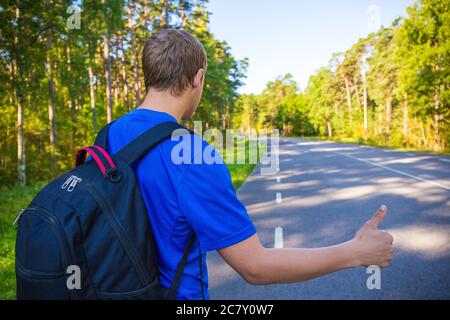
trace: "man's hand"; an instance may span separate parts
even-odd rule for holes
[[[227,263],[241,275],[247,282],[257,285],[263,285],[275,283],[288,283],[304,281],[346,268],[361,266],[376,265],[380,267],[387,267],[392,258],[393,250],[393,237],[385,231],[378,230],[378,225],[388,212],[386,206],[382,206],[377,212],[357,233],[354,239],[334,246],[318,248],[264,248],[256,234],[245,240],[227,248],[220,249],[219,252]]]
[[[374,216],[363,225],[356,234],[352,242],[355,247],[355,251],[358,264],[363,266],[376,265],[383,268],[388,266],[392,258],[394,252],[393,239],[392,235],[382,230],[378,230],[378,226],[387,214],[387,207],[383,204],[377,211]]]

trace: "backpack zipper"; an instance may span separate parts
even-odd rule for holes
[[[50,224],[56,235],[60,238],[63,248],[61,258],[64,270],[63,269],[64,274],[70,264],[70,253],[68,247],[67,240],[58,222],[54,215],[44,208],[31,206],[21,211],[16,219],[18,221],[21,216],[27,211],[36,215],[49,224]]]
[[[116,217],[115,212],[112,206],[106,201],[103,198],[93,186],[87,184],[82,186],[87,192],[93,196],[96,201],[100,204],[106,214],[108,222],[113,229],[115,233],[119,239],[127,255],[130,259],[136,271],[144,286],[147,286],[151,281],[141,260],[134,246],[123,227]]]
[[[19,221],[22,215],[25,210],[26,209],[21,209],[14,221],[12,225],[13,228],[17,228]]]

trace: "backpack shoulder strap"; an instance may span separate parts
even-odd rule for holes
[[[170,287],[168,291],[169,299],[176,299],[176,297],[178,293],[179,284],[185,267],[187,262],[188,256],[194,244],[194,241],[196,237],[195,233],[193,232],[190,237],[187,246],[186,246],[181,260],[177,267],[176,272],[173,279]],[[201,255],[199,258],[201,264]],[[204,277],[201,277],[201,282],[203,278]]]
[[[161,123],[153,127],[142,134],[119,151],[117,155],[129,165],[133,164],[145,155],[151,149],[164,140],[170,137],[175,130],[180,129],[184,129],[179,132],[179,134],[183,134],[187,132],[192,132],[185,127],[175,122],[171,121]],[[108,134],[110,126],[114,123],[114,120],[103,127],[99,132],[95,140],[94,144],[106,150],[107,150],[108,140]]]
[[[171,121],[161,123],[149,129],[135,139],[120,150],[117,154],[118,157],[122,159],[126,163],[131,166],[143,157],[149,151],[158,144],[164,140],[172,136],[172,134],[179,135],[191,132],[188,129],[181,125],[176,122]],[[177,132],[174,132],[178,129],[182,129]]]
[[[176,122],[171,121],[161,123],[149,129],[135,139],[120,150],[116,155],[131,166],[144,156],[151,149],[164,140],[174,135],[182,135],[188,133],[194,134],[194,132],[181,125]],[[196,236],[193,232],[189,239],[189,240],[177,269],[171,285],[168,291],[169,298],[174,299],[176,298],[180,281],[188,258],[189,253],[193,246]],[[100,130],[94,144],[106,149],[108,140],[108,130],[113,121]],[[203,284],[201,284],[202,291],[202,295],[204,298],[203,288]],[[203,279],[202,270],[200,270],[201,275],[201,279]],[[199,257],[201,265],[201,254]],[[181,129],[177,133],[177,129]]]
[[[107,150],[108,134],[110,126],[116,121],[114,120],[103,127],[99,132],[95,140],[94,145],[96,145],[104,149],[105,150]]]

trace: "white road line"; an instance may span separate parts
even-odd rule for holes
[[[278,204],[282,203],[282,197],[281,192],[277,192],[276,195],[276,203]]]
[[[281,182],[281,178],[279,177],[278,176],[276,180],[278,184],[279,183]]]
[[[410,153],[406,153],[406,155],[411,156],[415,156],[415,155]]]
[[[450,164],[450,160],[448,159],[440,159],[440,161],[447,162],[449,162]]]
[[[274,239],[274,248],[283,248],[283,228],[281,227],[277,227],[275,228]]]
[[[391,168],[381,164],[378,164],[368,160],[361,159],[357,157],[337,152],[334,152],[334,153],[363,162],[367,163],[380,168],[402,175],[427,183],[450,191],[450,187],[440,184],[436,182],[432,181],[401,171]]]

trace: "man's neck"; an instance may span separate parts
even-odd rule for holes
[[[186,108],[186,98],[182,96],[178,97],[173,96],[170,92],[166,91],[161,91],[149,90],[143,102],[138,108],[152,110],[166,113],[172,116],[179,122],[182,118],[185,112]]]

